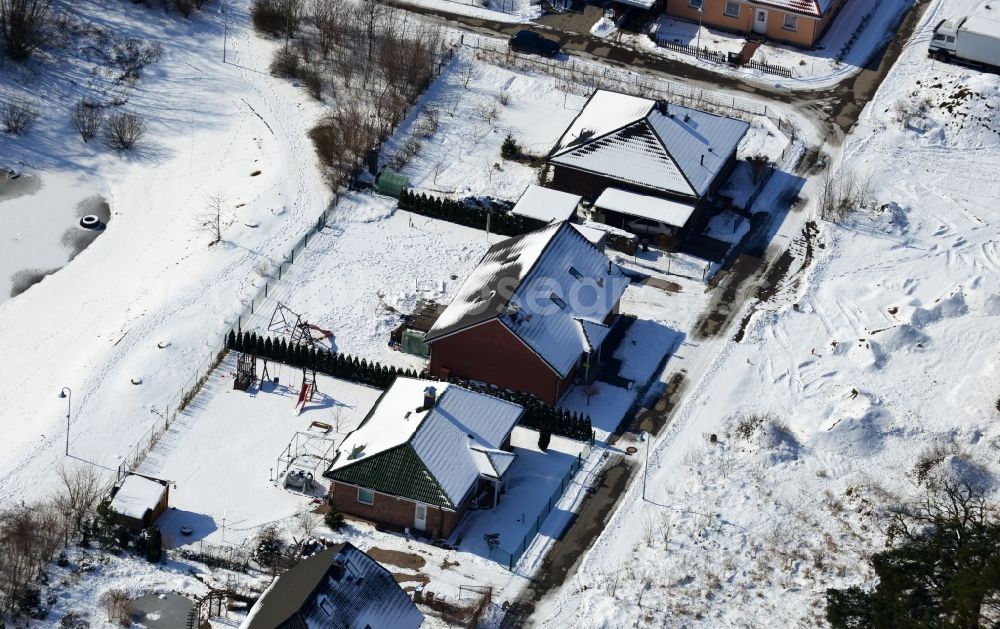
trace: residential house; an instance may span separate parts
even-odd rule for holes
[[[621,269],[570,223],[561,221],[527,234],[502,241],[490,248],[423,340],[431,347],[430,375],[446,380],[453,377],[484,382],[533,395],[552,405],[571,387],[578,372],[587,377],[591,363],[600,358],[600,350],[629,281]]]
[[[723,30],[756,35],[810,49],[817,44],[830,25],[843,4],[845,0],[666,0],[666,13],[671,16],[696,22],[700,19],[702,24]],[[703,10],[699,16],[699,8],[703,5]]]
[[[676,231],[696,222],[711,199],[735,167],[737,148],[749,129],[746,122],[670,103],[603,90],[594,93],[551,151],[547,159],[552,171],[551,187],[598,201],[595,206],[604,213],[604,221],[613,226],[643,232],[630,223],[638,222],[641,226],[661,228],[664,233]],[[606,197],[612,191],[613,201]]]
[[[169,482],[136,474],[128,474],[118,487],[113,489],[110,507],[119,523],[134,531],[140,531],[153,525],[154,521],[168,508],[169,494]]]
[[[252,607],[240,629],[375,629],[385,627],[396,629],[415,629],[423,623],[423,617],[407,594],[400,587],[391,573],[365,553],[345,541],[305,559],[277,578]]]
[[[359,427],[345,438],[325,476],[331,480],[331,504],[340,512],[401,529],[410,529],[441,538],[449,537],[466,511],[482,498],[493,507],[506,485],[508,471],[515,458],[510,446],[510,434],[524,412],[521,406],[489,395],[472,391],[449,383],[398,377],[380,398]]]

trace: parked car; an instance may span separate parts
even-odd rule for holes
[[[552,40],[548,39],[537,33],[527,30],[521,30],[514,34],[509,41],[509,47],[511,51],[538,54],[550,57],[559,53],[560,49],[560,44]]]
[[[640,218],[625,222],[625,228],[635,234],[648,237],[655,236],[671,236],[677,231],[676,227],[660,222],[649,219]]]

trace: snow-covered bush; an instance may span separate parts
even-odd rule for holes
[[[23,60],[28,58],[42,40],[49,21],[51,0],[0,0],[0,41],[3,45],[5,55],[14,60]]]

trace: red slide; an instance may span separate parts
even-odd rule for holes
[[[300,414],[304,407],[305,402],[308,397],[309,391],[312,384],[306,384],[301,388],[298,400],[295,407],[297,412],[296,414]]]

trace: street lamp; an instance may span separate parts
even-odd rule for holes
[[[58,397],[67,399],[67,407],[66,422],[67,426],[66,433],[65,456],[69,456],[69,443],[70,427],[71,405],[71,398],[72,392],[69,387],[63,387]]]
[[[704,9],[704,0],[701,0],[698,7],[699,22],[698,24],[699,26],[697,36],[696,59],[700,59],[700,40],[702,25],[702,20]]]

